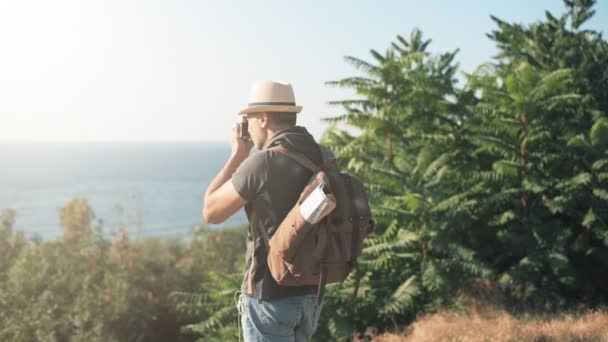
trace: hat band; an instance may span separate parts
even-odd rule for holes
[[[252,103],[248,103],[248,106],[264,106],[268,105],[287,106],[295,106],[295,102],[256,102]]]

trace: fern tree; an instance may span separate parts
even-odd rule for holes
[[[323,143],[335,151],[341,165],[363,178],[370,191],[374,215],[377,222],[376,235],[368,241],[360,262],[360,271],[353,274],[345,284],[331,287],[325,305],[322,327],[319,338],[324,338],[323,334],[346,338],[356,330],[373,327],[383,331],[398,322],[409,322],[420,310],[430,310],[451,304],[454,292],[472,276],[489,276],[491,272],[463,242],[461,231],[472,224],[470,214],[476,200],[464,202],[454,196],[472,185],[460,182],[452,167],[467,159],[466,153],[471,148],[463,138],[469,102],[474,101],[473,93],[456,90],[454,75],[458,67],[453,62],[456,52],[433,56],[426,51],[430,40],[423,40],[421,32],[415,29],[408,40],[400,36],[383,55],[371,50],[375,64],[351,57],[345,59],[364,72],[367,77],[356,77],[328,83],[332,85],[352,88],[364,99],[336,101],[344,110],[344,114],[328,121],[344,123],[361,130],[357,136],[336,129],[326,132]],[[360,282],[357,300],[351,300],[357,278]]]
[[[603,149],[600,136],[605,135],[606,99],[607,72],[605,67],[608,56],[607,44],[598,33],[578,29],[592,14],[593,1],[565,1],[569,11],[559,19],[547,12],[547,22],[538,22],[527,27],[517,24],[510,24],[495,18],[499,28],[489,36],[497,42],[500,49],[496,64],[482,67],[470,79],[469,87],[480,95],[481,101],[473,107],[474,118],[467,123],[470,133],[467,138],[480,147],[475,152],[479,158],[479,172],[474,176],[494,188],[493,194],[479,194],[488,198],[505,197],[505,203],[492,204],[488,209],[490,226],[497,238],[487,256],[499,274],[500,283],[516,297],[540,304],[552,306],[582,300],[592,304],[606,297],[606,282],[595,274],[605,265],[607,207],[602,195],[606,185],[603,175]],[[568,18],[572,28],[567,28]]]
[[[359,270],[344,284],[330,288],[320,338],[329,336],[349,338],[353,331],[373,327],[383,330],[395,325],[406,324],[415,314],[451,304],[455,293],[466,288],[475,277],[495,281],[509,294],[525,303],[554,306],[582,300],[592,304],[606,295],[604,278],[596,274],[606,263],[606,154],[603,141],[606,134],[606,43],[596,32],[578,30],[591,14],[593,1],[566,1],[569,12],[559,20],[547,13],[547,21],[526,26],[506,23],[494,17],[499,29],[488,36],[498,43],[500,51],[495,63],[482,66],[468,78],[466,86],[458,89],[453,78],[456,67],[452,62],[456,52],[435,56],[426,52],[429,41],[423,40],[419,31],[414,31],[408,41],[401,37],[383,54],[372,51],[373,63],[350,57],[345,58],[365,75],[328,83],[353,89],[358,99],[332,102],[342,107],[344,114],[327,120],[356,128],[356,134],[333,126],[322,141],[334,149],[341,165],[362,177],[370,189],[374,215],[377,221],[376,235],[366,243]],[[351,301],[358,277],[361,281],[358,300]]]
[[[491,261],[500,276],[500,283],[511,289],[521,298],[532,298],[553,302],[560,293],[577,285],[575,271],[567,256],[567,242],[571,237],[571,225],[552,210],[560,181],[566,179],[572,180],[575,187],[585,185],[571,161],[571,155],[567,148],[567,139],[576,133],[577,108],[585,105],[583,96],[574,92],[571,72],[566,69],[549,72],[541,72],[524,62],[519,65],[506,65],[495,68],[483,68],[470,78],[469,87],[478,91],[481,101],[471,109],[476,113],[467,124],[468,132],[466,138],[477,146],[473,153],[478,159],[478,171],[472,173],[472,177],[479,181],[479,190],[472,194],[468,194],[466,198],[485,198],[476,209],[483,217],[487,217],[487,230],[493,234],[490,250],[481,245],[475,248]]]

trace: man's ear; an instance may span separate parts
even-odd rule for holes
[[[260,127],[263,128],[267,128],[270,122],[269,116],[267,112],[262,112],[260,116]]]

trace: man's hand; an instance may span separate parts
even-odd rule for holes
[[[206,222],[213,223],[221,223],[236,212],[248,202],[240,197],[233,184],[230,180],[232,175],[241,163],[248,157],[253,144],[252,140],[246,140],[240,137],[239,126],[237,123],[233,128],[232,147],[232,153],[226,164],[211,183],[206,192],[203,207],[203,216]]]
[[[253,142],[251,138],[247,139],[241,138],[239,129],[240,125],[238,123],[233,126],[232,149],[231,153],[233,157],[236,157],[244,159],[248,156],[253,146]]]

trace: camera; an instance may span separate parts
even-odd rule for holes
[[[250,136],[248,130],[248,122],[246,117],[244,116],[243,116],[241,121],[239,124],[239,137],[246,140],[250,140]]]

